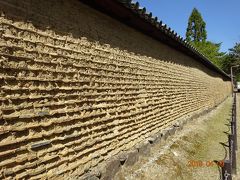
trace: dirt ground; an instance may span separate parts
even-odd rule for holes
[[[237,124],[237,129],[238,127],[237,131],[238,135],[237,139],[238,143],[237,160],[237,174],[234,178],[234,179],[239,180],[240,180],[240,95],[238,92],[237,101],[237,118],[238,116],[237,121],[238,121]]]
[[[114,179],[117,180],[180,180],[216,180],[220,179],[220,173],[218,167],[214,161],[216,160],[220,161],[224,159],[226,152],[220,142],[227,143],[227,136],[225,132],[229,132],[229,127],[226,125],[230,119],[232,100],[231,96],[229,98],[211,112],[189,122],[184,126],[183,130],[179,131],[174,135],[170,137],[164,142],[154,145],[149,155],[140,158],[140,160],[131,167],[127,167],[123,166],[121,170],[116,175]],[[237,171],[239,175],[234,177],[234,179],[240,179],[240,149],[237,153],[238,161]],[[237,109],[238,113],[238,120],[240,120],[240,95],[238,95]],[[240,141],[240,133],[238,130],[238,136]],[[238,128],[240,128],[240,123],[238,123]]]

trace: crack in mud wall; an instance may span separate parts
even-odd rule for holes
[[[57,176],[69,177],[80,176],[90,168],[95,166],[124,150],[128,150],[146,138],[173,124],[179,119],[192,113],[213,107],[227,97],[231,90],[231,84],[220,75],[212,71],[195,60],[111,18],[92,9],[76,0],[53,0],[49,1],[13,0],[0,0],[0,112],[0,178],[53,178]]]

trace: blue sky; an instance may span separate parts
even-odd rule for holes
[[[201,13],[203,18],[206,23],[207,36],[207,40],[217,43],[222,42],[221,51],[226,52],[230,48],[234,46],[236,42],[240,42],[240,0],[138,0],[141,7],[146,7],[147,11],[153,13],[153,16],[157,16],[161,20],[175,31],[180,35],[185,38],[185,34],[187,25],[188,18],[191,13],[193,8],[196,7]]]

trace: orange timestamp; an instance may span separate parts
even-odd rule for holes
[[[218,165],[218,166],[222,167],[224,166],[224,162],[223,160],[215,162],[216,161],[209,161],[193,160],[189,160],[187,164],[188,167],[210,167]]]

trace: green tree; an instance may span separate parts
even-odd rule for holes
[[[229,54],[235,59],[236,63],[239,63],[240,59],[240,43],[236,43],[234,47],[228,50],[231,52]]]
[[[220,53],[220,49],[221,43],[214,43],[210,41],[206,41],[207,37],[206,24],[203,19],[199,11],[195,8],[194,8],[188,20],[188,26],[186,32],[186,40],[191,44],[196,47],[199,51],[213,63],[220,68],[222,67],[222,62],[224,58],[225,60],[225,53],[221,52]]]
[[[203,42],[207,39],[206,24],[203,19],[199,11],[195,8],[194,8],[188,20],[188,25],[186,33],[186,40],[189,42],[193,41],[198,42]]]
[[[230,49],[229,48],[229,52],[223,60],[221,65],[223,70],[227,73],[230,74],[230,70],[231,66],[240,65],[240,43],[236,43],[234,47]],[[237,79],[237,81],[240,81],[240,71],[239,73],[240,67],[237,68],[234,68],[234,74],[236,75]]]
[[[226,54],[227,53],[220,52],[220,49],[221,43],[214,43],[209,41],[205,41],[203,42],[191,42],[191,44],[197,48],[200,52],[214,64],[220,68],[222,68],[222,61],[224,61]]]

